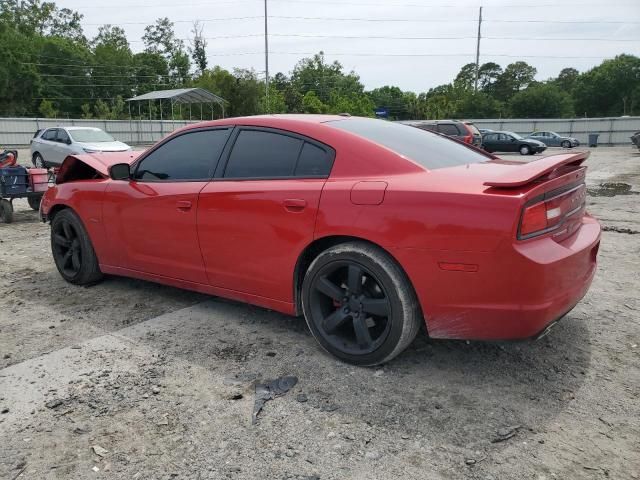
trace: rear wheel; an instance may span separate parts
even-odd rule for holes
[[[35,153],[33,156],[32,160],[34,167],[39,168],[47,168],[46,162],[44,160],[40,153]]]
[[[57,269],[65,280],[74,284],[84,285],[97,282],[102,278],[97,259],[89,237],[80,219],[75,212],[69,209],[64,209],[55,215],[51,224],[51,244],[52,252]]]
[[[0,221],[4,223],[12,223],[13,219],[13,207],[10,201],[4,199],[0,199]]]
[[[383,250],[363,242],[353,242],[335,246],[321,253],[311,264],[305,276],[302,288],[303,311],[308,325],[313,335],[325,350],[343,360],[356,365],[369,366],[387,362],[403,351],[414,339],[423,321],[415,294],[407,277],[394,260]]]
[[[43,195],[31,195],[27,197],[27,200],[29,205],[33,210],[38,211],[40,206],[40,203],[42,199]]]
[[[520,145],[519,151],[521,155],[527,155],[531,153],[531,148],[527,145],[522,145],[521,147]]]
[[[570,142],[565,140],[561,143],[561,147],[566,148],[571,148],[571,144]]]

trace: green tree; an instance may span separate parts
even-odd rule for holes
[[[316,114],[327,113],[329,107],[323,103],[314,91],[308,91],[304,96],[302,100],[302,109],[304,113],[311,113]]]
[[[192,30],[193,38],[191,41],[191,45],[190,49],[191,57],[194,62],[198,72],[201,75],[207,68],[207,58],[206,53],[207,41],[203,34],[203,28],[199,21],[195,21],[193,25]]]
[[[44,98],[40,103],[39,110],[40,115],[46,118],[56,118],[58,114],[57,110],[53,106],[52,102]]]
[[[594,116],[611,116],[640,114],[640,58],[632,55],[623,54],[612,59],[603,61],[600,65],[579,76],[576,82],[574,91],[576,111],[579,115]]]
[[[190,66],[189,57],[184,47],[184,42],[175,36],[174,25],[167,17],[157,19],[155,23],[146,27],[143,37],[146,53],[162,55],[167,62],[173,82],[179,85],[187,81]]]
[[[531,85],[527,88],[515,94],[509,101],[509,110],[512,117],[519,118],[565,118],[574,116],[572,101],[570,95],[553,83],[536,83]]]
[[[495,99],[506,101],[519,91],[527,87],[533,81],[537,71],[535,67],[529,65],[523,61],[517,61],[507,66],[504,71],[496,78],[495,82],[492,86],[492,93]]]
[[[409,115],[409,111],[407,102],[410,101],[405,94],[400,88],[393,86],[385,86],[371,90],[367,93],[372,102],[374,108],[386,108],[389,113],[390,119],[406,119],[413,118]]]

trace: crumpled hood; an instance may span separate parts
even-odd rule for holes
[[[97,153],[78,155],[70,155],[64,160],[56,176],[56,183],[63,183],[67,181],[70,174],[75,168],[76,164],[79,162],[86,164],[100,174],[106,177],[109,175],[109,168],[113,165],[120,163],[127,163],[131,165],[143,152],[141,151],[128,151],[124,152]]]

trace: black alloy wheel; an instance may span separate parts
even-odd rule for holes
[[[370,353],[376,350],[388,335],[392,310],[391,302],[380,283],[371,272],[362,265],[352,261],[341,261],[326,266],[315,279],[311,292],[312,316],[323,319],[316,324],[324,339],[335,348],[353,355],[360,355]]]
[[[368,366],[380,364],[390,360],[404,350],[413,340],[423,321],[413,287],[400,267],[386,252],[373,245],[355,241],[332,247],[319,254],[311,264],[305,276],[302,287],[302,307],[308,325],[313,335],[324,349],[343,360],[357,365]]]
[[[82,265],[82,248],[78,233],[74,227],[68,219],[63,219],[52,226],[52,240],[53,252],[59,266],[62,271],[63,275],[70,277],[76,277],[80,272]]]
[[[79,217],[70,209],[65,209],[55,214],[51,222],[51,244],[52,252],[57,269],[65,280],[74,284],[85,285],[95,283],[103,277],[99,268],[99,264],[89,237]]]

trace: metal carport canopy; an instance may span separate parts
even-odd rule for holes
[[[153,100],[170,99],[174,103],[217,103],[219,104],[228,103],[225,99],[201,88],[185,88],[181,89],[159,90],[146,93],[126,100],[128,102],[136,101]]]

